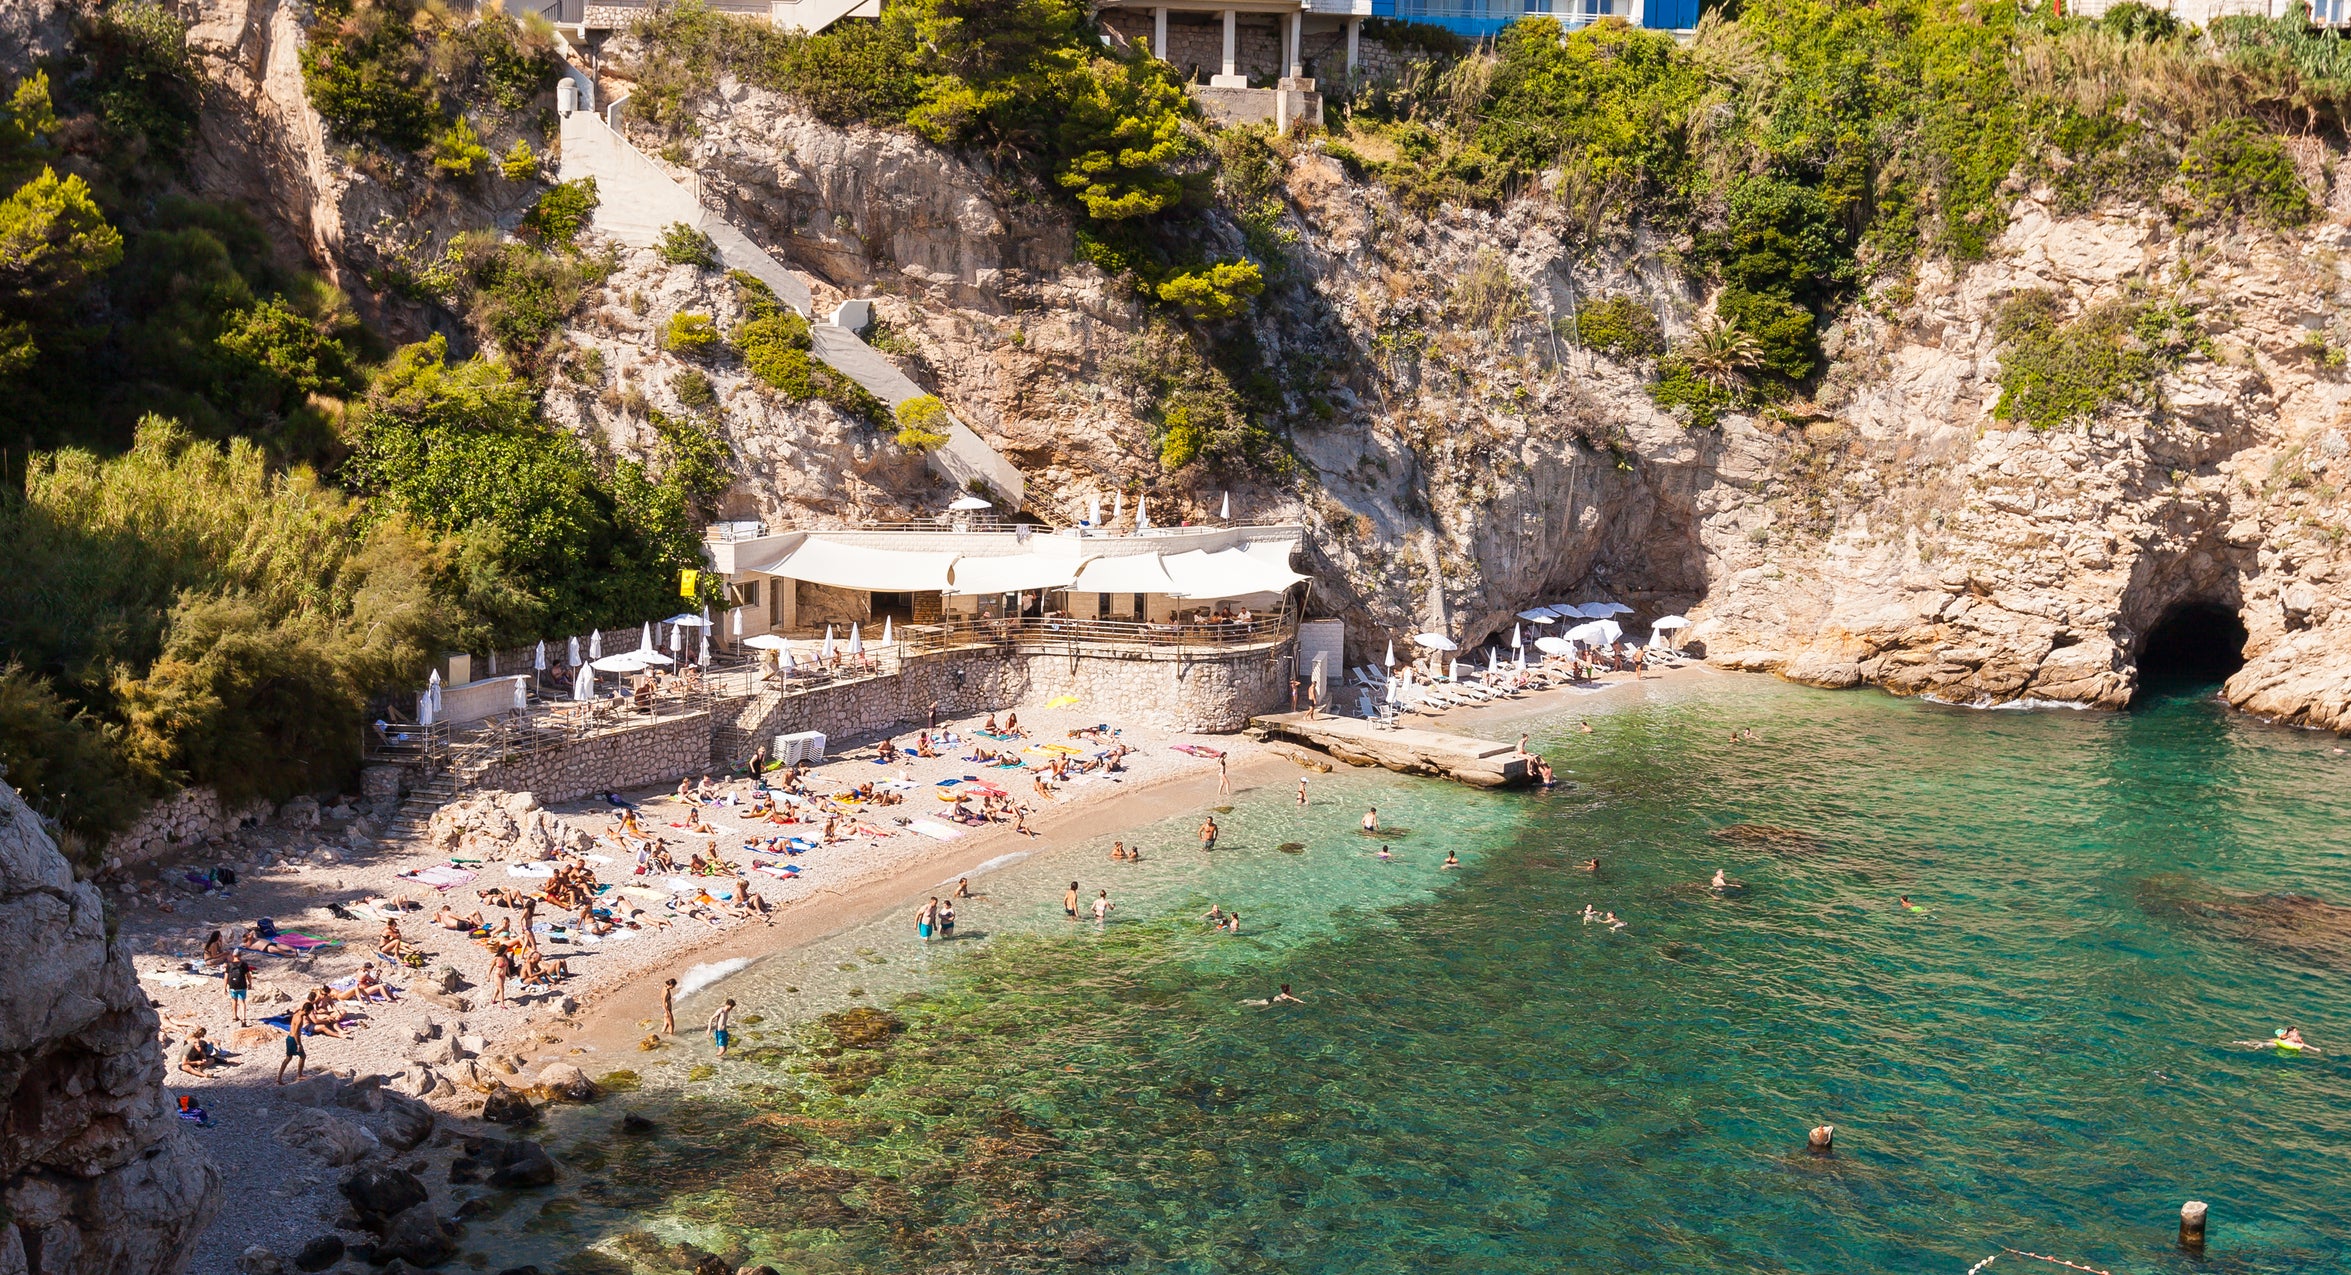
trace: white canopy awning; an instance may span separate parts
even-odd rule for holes
[[[1173,592],[1186,597],[1200,599],[1225,598],[1264,593],[1280,593],[1305,577],[1287,567],[1238,548],[1212,552],[1197,550],[1165,557],[1164,570],[1173,582]]]
[[[1174,593],[1178,591],[1164,566],[1162,557],[1155,553],[1098,556],[1086,561],[1077,573],[1073,588],[1085,592],[1110,593]]]
[[[951,593],[985,595],[1068,588],[1076,577],[1079,560],[1073,557],[1054,557],[1033,553],[1018,553],[994,556],[964,556],[957,559],[953,568]]]
[[[959,556],[952,552],[879,549],[843,544],[810,537],[774,560],[746,565],[741,569],[827,586],[877,592],[947,591],[952,588],[951,571]]]

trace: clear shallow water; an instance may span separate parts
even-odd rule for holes
[[[644,1056],[645,1091],[625,1101],[663,1122],[653,1138],[613,1136],[614,1102],[560,1119],[550,1143],[575,1158],[569,1196],[546,1214],[510,1212],[480,1244],[501,1263],[690,1240],[729,1259],[816,1270],[1065,1269],[1110,1257],[1143,1271],[1962,1271],[2004,1243],[2116,1271],[2333,1272],[2351,1268],[2351,1015],[2343,1010],[2351,927],[2282,893],[2351,900],[2351,762],[2329,737],[2262,728],[2186,694],[2127,715],[1974,712],[1727,677],[1683,684],[1575,727],[1575,711],[1527,723],[1578,784],[1548,795],[1497,795],[1383,775],[1312,776],[1316,804],[1300,812],[1285,785],[1238,795],[1216,856],[1191,850],[1196,815],[1144,831],[1142,865],[1107,863],[1107,842],[1044,851],[982,877],[956,944],[918,944],[906,909],[808,951],[755,966],[687,1003],[682,1020],[729,994],[756,1016],[749,1055],[710,1070],[704,1044]],[[872,1050],[803,1020],[851,1004],[894,1004],[905,1027]],[[2213,1202],[2210,1256],[2199,1266],[2171,1249],[2179,1201]],[[2290,1021],[2331,1052],[2288,1059],[2229,1047]],[[1073,877],[1118,903],[1108,928],[1063,919],[1060,890]],[[1400,835],[1386,864],[1355,825],[1370,803]],[[1195,918],[1211,901],[1244,912],[1242,936],[1209,934]],[[1803,1155],[1804,1129],[1826,1119],[1840,1128],[1835,1158]],[[1620,934],[1579,921],[1587,901],[1627,920]],[[1720,866],[1748,888],[1719,898],[1701,885]],[[1251,1006],[1285,981],[1307,1005]],[[630,1269],[574,1255],[574,1269]]]

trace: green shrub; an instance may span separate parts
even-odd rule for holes
[[[1675,415],[1690,428],[1713,429],[1720,424],[1720,415],[1738,405],[1740,397],[1733,391],[1701,375],[1687,359],[1669,355],[1659,363],[1659,378],[1648,387],[1649,397],[1656,406]]]
[[[716,404],[717,398],[713,383],[707,375],[697,369],[688,369],[671,376],[669,383],[672,393],[684,407],[694,411],[706,410]]]
[[[1622,295],[1607,297],[1583,306],[1576,314],[1574,333],[1579,344],[1616,360],[1625,361],[1656,356],[1664,351],[1662,328],[1655,314],[1637,298]]]
[[[662,345],[665,350],[688,357],[706,356],[720,345],[720,333],[712,316],[694,312],[679,312],[672,315],[663,328]]]
[[[538,175],[540,162],[539,157],[526,139],[518,138],[501,161],[500,168],[501,174],[507,181],[520,182],[531,180]]]
[[[768,304],[748,307],[757,315],[736,328],[733,339],[754,377],[792,401],[822,401],[878,427],[892,419],[888,408],[862,387],[814,358],[806,319],[774,301],[773,294],[755,279],[745,276],[737,284],[757,285],[756,293],[747,285],[744,292],[755,297],[764,292]]]
[[[199,119],[201,75],[187,47],[185,23],[165,5],[143,1],[107,5],[90,25],[84,44],[89,56],[87,91],[97,114],[110,166],[118,172],[149,159],[175,165],[193,136]]]
[[[459,179],[471,177],[490,159],[490,154],[465,116],[459,115],[449,126],[436,135],[431,148],[431,158],[435,170],[444,176]]]
[[[591,272],[576,258],[535,251],[522,243],[502,242],[483,235],[462,237],[451,249],[458,266],[464,310],[474,327],[525,368],[535,368],[543,361],[560,329],[584,297]]]
[[[416,36],[405,7],[363,0],[342,13],[323,5],[298,57],[309,101],[337,141],[375,142],[399,151],[419,151],[430,141],[442,117],[425,46]]]
[[[29,806],[86,839],[95,841],[127,825],[138,811],[141,788],[129,766],[110,746],[102,722],[65,702],[49,684],[13,662],[0,671],[0,779],[17,789]]]
[[[519,229],[525,238],[550,247],[570,248],[586,227],[599,201],[594,177],[584,177],[573,181],[560,183],[543,192],[523,217]]]
[[[2275,230],[2305,224],[2317,212],[2292,160],[2278,139],[2249,118],[2223,120],[2201,131],[2189,142],[2180,165],[2194,217],[2205,221],[2237,216]]]
[[[896,438],[898,445],[911,452],[929,452],[945,445],[949,440],[947,428],[951,422],[945,404],[935,396],[926,394],[913,397],[898,404],[894,413],[898,428]]]
[[[1243,312],[1251,299],[1263,292],[1262,274],[1255,263],[1244,260],[1214,263],[1203,269],[1183,271],[1172,275],[1158,285],[1156,292],[1159,299],[1181,309],[1187,316],[1197,320],[1214,321],[1232,318]]]
[[[2158,382],[2200,340],[2193,315],[2180,308],[2126,300],[2109,301],[2068,322],[2062,319],[2062,303],[2055,292],[2037,290],[2019,294],[2005,304],[1996,319],[1996,334],[2001,342],[2001,393],[1994,415],[2043,430],[2086,419],[2121,401],[2154,407]]]
[[[1821,354],[1813,314],[1804,308],[1777,295],[1752,292],[1735,286],[1726,287],[1717,299],[1717,311],[1723,320],[1755,340],[1756,365],[1791,382],[1803,382],[1819,368]]]
[[[684,222],[675,222],[665,227],[657,244],[657,250],[662,259],[674,265],[690,265],[705,269],[716,268],[719,263],[718,251],[714,242],[707,234]]]

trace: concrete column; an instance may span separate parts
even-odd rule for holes
[[[1628,21],[1631,26],[1638,28],[1645,25],[1645,16],[1646,0],[1631,0],[1631,6]]]
[[[1359,68],[1359,43],[1362,19],[1351,17],[1346,20],[1346,65],[1349,79],[1351,82]]]
[[[1247,78],[1237,70],[1237,11],[1230,9],[1222,10],[1223,30],[1222,73],[1211,78],[1211,85],[1217,87],[1247,87]]]
[[[1303,73],[1300,45],[1303,13],[1285,14],[1285,52],[1284,56],[1285,76],[1294,79],[1302,77]]]
[[[1154,15],[1154,30],[1151,54],[1163,61],[1170,61],[1167,43],[1167,8],[1163,5],[1155,8]]]

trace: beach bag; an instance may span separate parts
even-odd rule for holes
[[[279,933],[273,919],[267,916],[256,919],[256,929],[259,935],[266,939],[274,939],[278,937]]]
[[[232,886],[237,883],[237,874],[233,869],[225,867],[214,868],[213,875],[215,880],[218,884]]]

